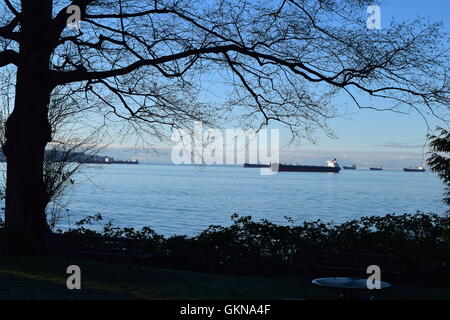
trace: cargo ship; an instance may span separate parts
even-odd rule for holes
[[[256,164],[244,163],[244,167],[247,168],[268,168],[272,165],[268,164]]]
[[[271,164],[271,167],[272,171],[289,172],[323,172],[338,173],[341,169],[338,164],[336,160],[337,159],[335,159],[327,161],[327,166],[321,166],[303,165],[281,164]]]
[[[343,169],[348,170],[356,170],[357,169],[355,164],[351,165],[353,166],[343,166]]]
[[[418,167],[408,168],[403,168],[403,171],[408,172],[425,172],[425,168],[422,166],[416,166]]]
[[[378,167],[370,167],[370,170],[375,171],[381,171],[384,169],[380,166]]]
[[[85,159],[81,159],[77,161],[78,163],[93,164],[139,164],[139,162],[137,159],[129,160],[114,160],[114,158],[110,157],[100,157],[96,157],[91,159],[87,158]]]

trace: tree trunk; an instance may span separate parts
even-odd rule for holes
[[[22,1],[22,24],[20,50],[20,63],[17,70],[15,100],[14,109],[6,123],[6,141],[3,147],[7,160],[5,223],[7,235],[15,239],[8,244],[18,245],[19,249],[30,249],[34,251],[42,247],[45,235],[49,230],[45,215],[46,201],[46,190],[43,179],[43,158],[46,144],[51,141],[51,130],[48,119],[48,107],[51,88],[49,77],[50,47],[49,35],[51,16],[51,0],[42,0],[38,1]]]

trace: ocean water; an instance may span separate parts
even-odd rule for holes
[[[87,216],[100,213],[106,221],[112,220],[113,224],[119,226],[137,227],[148,226],[164,235],[184,234],[194,235],[211,225],[229,225],[231,221],[230,216],[235,213],[244,216],[250,215],[255,219],[267,219],[275,223],[286,224],[285,215],[298,221],[322,219],[323,221],[339,223],[364,216],[383,215],[390,213],[414,213],[418,210],[441,214],[445,214],[447,208],[442,202],[443,185],[434,173],[408,173],[400,171],[374,171],[362,170],[352,171],[344,170],[337,174],[327,173],[309,173],[281,172],[272,176],[262,176],[259,169],[252,169],[239,167],[154,165],[144,164],[136,165],[113,164],[84,169],[84,173],[77,176],[74,188],[67,199],[68,214],[63,213],[60,228],[73,227],[75,221]]]

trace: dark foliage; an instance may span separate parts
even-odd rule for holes
[[[147,227],[140,229],[113,227],[110,222],[103,226],[100,232],[85,227],[95,222],[100,224],[102,220],[101,214],[87,218],[77,223],[77,227],[66,232],[81,235],[100,235],[110,237],[121,237],[144,240],[146,251],[154,253],[154,263],[161,266],[202,271],[233,273],[270,274],[277,272],[295,272],[297,266],[294,258],[296,249],[307,249],[390,255],[400,256],[404,267],[411,271],[425,270],[436,272],[444,272],[450,265],[450,217],[418,212],[417,214],[389,215],[381,217],[365,217],[338,225],[323,222],[319,220],[296,225],[289,218],[286,226],[274,224],[266,220],[254,221],[249,217],[232,216],[233,224],[227,227],[211,226],[194,237],[180,236],[164,237]]]
[[[436,129],[442,132],[437,136],[432,134],[429,138],[430,142],[431,155],[428,160],[428,164],[434,172],[438,172],[438,175],[447,186],[445,190],[443,201],[450,206],[450,159],[448,156],[450,152],[450,134],[447,130],[440,128]]]

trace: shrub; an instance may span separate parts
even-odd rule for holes
[[[146,250],[154,254],[154,262],[161,266],[213,272],[265,274],[296,269],[294,255],[297,249],[306,249],[379,254],[400,256],[406,267],[412,270],[432,269],[436,271],[449,269],[450,261],[450,217],[418,212],[416,214],[388,215],[381,217],[365,217],[338,225],[316,221],[306,221],[299,225],[295,225],[292,219],[288,219],[289,224],[285,226],[274,224],[266,220],[253,221],[251,217],[240,217],[236,214],[232,216],[232,226],[211,226],[194,237],[180,236],[164,237],[147,227],[140,229],[115,227],[107,222],[99,232],[86,228],[93,223],[101,223],[102,219],[100,215],[89,217],[78,222],[76,228],[66,232],[82,235],[92,235],[140,239],[144,241]]]

